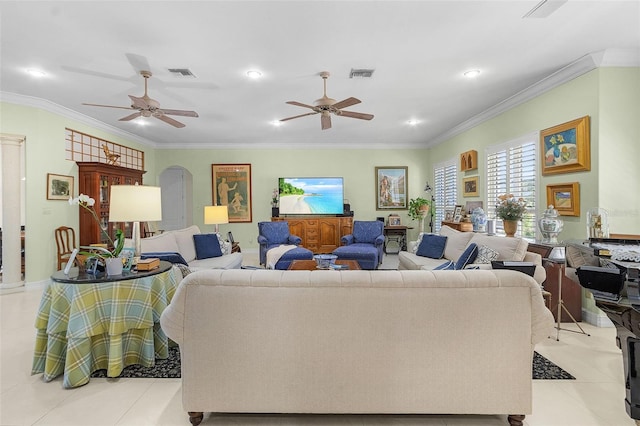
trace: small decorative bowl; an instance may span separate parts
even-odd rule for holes
[[[320,269],[330,269],[331,265],[335,263],[337,256],[332,254],[318,254],[320,255],[315,255],[314,258],[317,264],[317,268]]]

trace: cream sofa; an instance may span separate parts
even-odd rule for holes
[[[409,251],[402,251],[398,254],[399,270],[408,270],[423,269],[432,270],[448,260],[455,262],[462,254],[469,244],[475,243],[479,246],[483,245],[497,251],[499,255],[495,260],[508,261],[520,261],[533,262],[536,266],[533,278],[541,285],[546,279],[546,272],[542,264],[542,259],[539,254],[527,251],[528,242],[520,238],[509,238],[498,236],[490,236],[481,233],[467,232],[461,232],[445,225],[441,227],[439,235],[447,237],[443,259],[434,259],[417,255],[415,252],[421,240],[410,242],[408,246]],[[491,269],[491,264],[475,263],[471,266],[481,269]]]
[[[534,345],[552,333],[553,319],[551,312],[545,308],[539,285],[527,275],[509,270],[483,271],[334,271],[209,270],[191,273],[181,283],[160,321],[163,331],[180,345],[182,368],[182,401],[193,425],[199,424],[205,412],[248,413],[405,413],[509,415],[510,424],[519,425],[524,415],[532,412],[532,358]]]
[[[224,241],[220,241],[223,256],[197,260],[193,235],[201,233],[199,227],[194,225],[187,228],[176,230],[166,231],[160,234],[141,239],[141,253],[164,252],[175,252],[180,253],[192,271],[203,269],[233,269],[240,268],[242,263],[242,253],[230,253],[231,249],[231,245]],[[131,240],[127,240],[126,245],[132,246]]]

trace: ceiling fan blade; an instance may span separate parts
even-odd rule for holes
[[[298,102],[296,101],[288,101],[285,103],[292,105],[298,106],[315,110],[316,107]]]
[[[126,53],[125,55],[128,61],[136,72],[136,73],[140,73],[140,71],[147,70],[151,70],[150,66],[146,57],[137,54],[131,53]]]
[[[137,97],[132,95],[128,95],[132,102],[132,107],[140,109],[147,109],[150,107],[149,106],[145,100],[141,97]]]
[[[280,121],[287,121],[289,120],[298,118],[306,116],[313,115],[317,114],[317,112],[309,112],[311,113],[307,113],[299,115],[286,118],[279,120]]]
[[[129,107],[125,107],[108,105],[97,104],[87,103],[82,103],[82,105],[93,106],[102,107],[113,108],[126,109],[130,110],[133,108]]]
[[[347,107],[361,103],[359,99],[352,97],[346,99],[336,103],[331,106],[335,108],[339,109]]]
[[[330,129],[332,125],[331,122],[331,118],[330,114],[326,113],[328,114],[322,114],[321,119],[321,124],[322,130]]]
[[[199,117],[199,115],[194,111],[182,110],[166,109],[162,108],[162,111],[164,114],[181,116],[190,117]]]
[[[121,121],[128,121],[132,120],[141,116],[142,114],[141,112],[137,112],[127,116],[120,119],[118,120]]]
[[[342,111],[339,111],[338,115],[346,117],[361,119],[366,120],[370,120],[374,118],[374,115],[370,114],[361,113],[341,110]]]
[[[156,115],[155,117],[177,128],[182,128],[186,125],[172,118],[168,117],[164,115]]]

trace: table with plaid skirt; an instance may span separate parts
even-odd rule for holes
[[[44,289],[35,324],[37,332],[32,374],[43,373],[43,379],[48,382],[63,374],[63,386],[68,389],[89,383],[91,372],[106,368],[108,377],[118,377],[125,366],[135,364],[150,367],[155,365],[155,358],[167,359],[169,340],[160,327],[160,315],[170,302],[182,277],[180,270],[174,266],[164,272],[145,277],[98,283],[76,284],[52,282]]]

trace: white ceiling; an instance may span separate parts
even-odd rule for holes
[[[0,93],[4,101],[41,104],[83,119],[90,117],[134,135],[134,139],[160,147],[337,147],[425,147],[438,143],[467,124],[500,111],[500,105],[509,105],[560,80],[584,72],[603,61],[640,65],[640,1],[595,1],[569,0],[547,18],[522,19],[540,0],[478,1],[233,1],[40,1],[1,1]],[[134,111],[85,106],[83,102],[129,107],[129,94],[142,96],[144,83],[137,71],[148,66],[154,75],[149,81],[149,94],[165,108],[195,110],[200,118],[174,117],[187,125],[180,130],[153,118],[122,122],[117,120]],[[363,102],[347,109],[376,115],[372,121],[333,116],[333,129],[321,131],[319,115],[291,120],[276,128],[273,121],[309,111],[284,102],[292,100],[310,104],[323,94],[319,71],[331,71],[326,94],[338,101],[353,95]],[[350,68],[375,68],[372,79],[349,79]],[[167,68],[189,68],[197,79],[174,77]],[[47,76],[37,80],[24,72],[30,67],[44,70]],[[264,74],[260,80],[249,80],[245,72],[257,68]],[[463,72],[474,68],[482,71],[477,79],[465,79]],[[406,123],[411,119],[420,121],[415,127]]]

